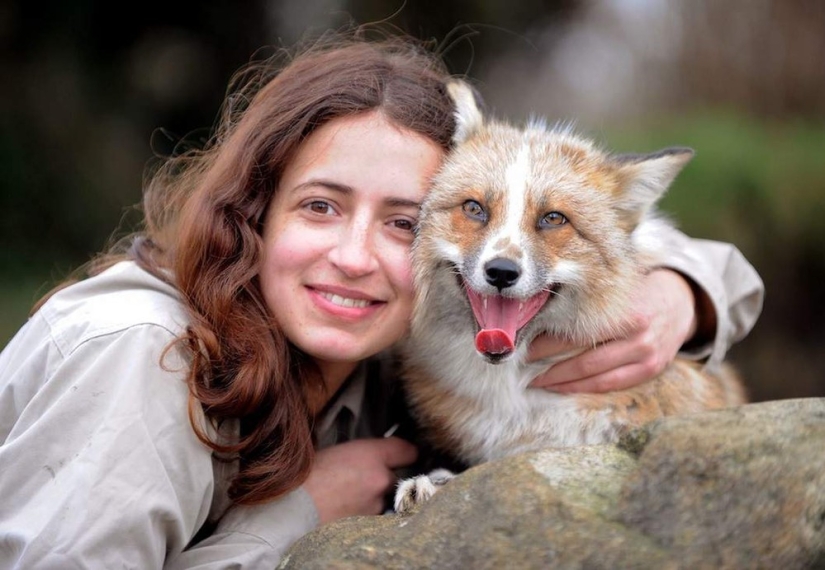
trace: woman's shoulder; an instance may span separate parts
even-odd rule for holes
[[[103,395],[114,390],[120,391],[118,399],[124,406],[140,402],[144,391],[147,398],[154,394],[185,407],[189,393],[185,381],[188,363],[185,351],[169,349],[185,329],[187,321],[186,312],[174,287],[155,277],[131,262],[121,262],[95,276],[69,286],[52,295],[9,342],[0,355],[0,397],[14,387],[17,405],[22,405],[35,397],[48,384],[49,394],[82,393],[85,388],[96,395],[94,401],[101,401]],[[48,398],[41,396],[37,401],[49,402]],[[124,398],[124,391],[132,391]]]
[[[186,313],[175,288],[129,262],[122,262],[95,276],[74,284],[54,294],[30,319],[0,354],[0,408],[8,413],[0,422],[0,440],[22,434],[44,433],[46,439],[59,432],[61,439],[70,439],[70,433],[61,433],[60,418],[72,416],[78,441],[98,441],[102,450],[104,443],[130,442],[128,446],[154,448],[149,455],[159,458],[165,469],[186,472],[189,465],[211,466],[211,451],[198,440],[189,423],[188,352],[177,348],[175,341],[186,327]],[[105,424],[106,437],[90,436]],[[202,483],[211,485],[212,474],[210,469]],[[52,428],[45,430],[49,418],[54,419]],[[180,475],[179,480],[188,481],[191,477]]]
[[[176,337],[186,330],[188,317],[178,291],[171,285],[144,270],[132,261],[124,261],[116,264],[99,274],[74,284],[56,293],[41,307],[36,315],[45,320],[55,343],[64,354],[70,353],[76,347],[94,338],[119,333],[135,327],[155,329],[164,337]]]

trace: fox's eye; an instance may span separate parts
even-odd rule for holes
[[[487,214],[483,207],[475,200],[466,200],[462,205],[462,209],[465,214],[469,217],[476,220],[484,222],[488,221],[487,220]]]
[[[540,220],[539,225],[540,228],[550,228],[560,226],[568,223],[568,219],[562,214],[556,211],[554,211],[547,214]]]

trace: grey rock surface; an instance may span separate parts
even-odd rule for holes
[[[668,569],[723,568],[825,568],[825,399],[797,399],[751,404],[737,408],[659,420],[627,435],[619,444],[539,451],[484,464],[464,472],[411,514],[350,518],[319,528],[296,543],[281,562],[280,569],[546,568],[597,569],[642,568]]]

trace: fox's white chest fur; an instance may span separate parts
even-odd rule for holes
[[[562,447],[606,442],[615,438],[616,434],[608,413],[601,411],[582,411],[573,397],[527,387],[531,380],[546,367],[546,363],[531,365],[524,362],[523,350],[506,362],[494,365],[486,362],[477,354],[473,345],[474,330],[468,327],[463,330],[441,325],[427,341],[409,345],[410,354],[419,355],[408,360],[407,387],[414,404],[419,403],[418,411],[420,420],[436,439],[450,440],[453,454],[471,465],[525,451],[546,447]]]

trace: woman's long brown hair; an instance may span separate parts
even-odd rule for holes
[[[337,118],[378,110],[399,126],[423,135],[448,149],[454,125],[453,108],[443,86],[448,75],[439,58],[417,41],[395,35],[369,41],[354,33],[329,35],[292,55],[284,52],[262,63],[251,64],[239,72],[228,93],[215,133],[205,148],[168,159],[147,182],[143,200],[144,226],[125,253],[114,249],[98,257],[84,269],[92,275],[125,258],[132,259],[158,277],[168,276],[180,292],[192,321],[178,342],[192,358],[188,379],[190,394],[190,423],[200,439],[215,450],[239,458],[240,468],[230,487],[230,495],[236,503],[252,504],[271,500],[298,486],[308,475],[314,455],[308,397],[315,372],[309,359],[289,343],[265,306],[258,278],[262,247],[262,221],[285,167],[301,143],[317,128]],[[239,441],[214,440],[198,421],[200,406],[213,426],[229,419],[240,419],[242,429]]]

